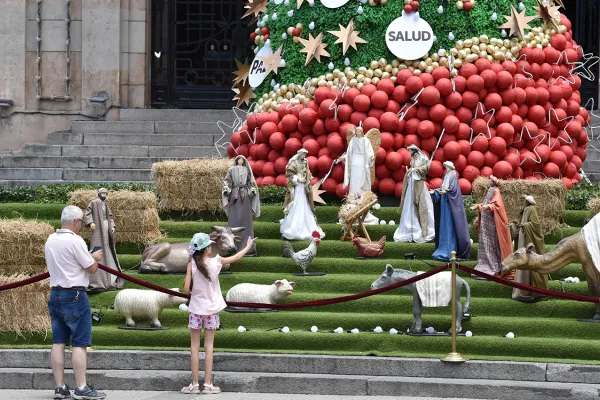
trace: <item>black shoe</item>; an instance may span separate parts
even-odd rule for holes
[[[65,384],[65,387],[57,387],[55,390],[54,395],[54,399],[66,399],[71,398],[69,387]]]
[[[77,388],[73,394],[73,399],[80,400],[90,400],[103,399],[106,397],[106,393],[96,391],[92,386],[87,385],[82,389]]]

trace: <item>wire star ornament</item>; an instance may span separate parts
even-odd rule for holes
[[[226,137],[231,137],[232,134],[236,132],[247,135],[252,143],[256,143],[256,130],[251,134],[246,130],[240,130],[243,126],[243,121],[247,120],[249,114],[254,113],[258,105],[257,103],[252,103],[246,112],[244,110],[236,106],[232,107],[232,111],[235,116],[234,123],[228,124],[220,120],[216,122],[218,127],[221,131],[223,136],[216,140],[214,145],[221,158],[223,155],[222,150],[227,154],[227,149],[229,145],[233,145],[230,141],[226,141]],[[234,147],[235,154],[237,154],[237,152]]]
[[[234,84],[240,84],[245,85],[249,76],[250,68],[250,64],[248,64],[248,59],[245,60],[244,63],[240,62],[237,58],[235,61],[237,66],[237,70],[232,73],[237,76],[233,79]]]
[[[557,30],[560,28],[554,20],[554,18],[559,12],[560,6],[554,6],[542,0],[537,0],[538,7],[534,7],[538,12],[538,18],[542,18],[546,24],[552,24],[555,28]]]
[[[524,10],[519,14],[511,3],[510,5],[511,9],[511,16],[504,16],[507,22],[498,27],[504,29],[509,29],[510,35],[514,35],[516,32],[523,39],[525,35],[525,29],[533,29],[527,24],[531,21],[538,18],[538,16],[526,16],[525,14],[526,10]]]
[[[592,71],[592,68],[600,62],[600,57],[596,56],[592,53],[584,53],[582,57],[583,62],[579,62],[579,65],[575,66],[571,71],[571,73],[577,75],[590,81],[595,81],[595,75]],[[584,71],[578,72],[574,72],[581,68]],[[580,48],[582,46],[577,46]]]
[[[589,113],[591,117],[590,123],[585,127],[586,133],[588,137],[588,145],[598,151],[600,151],[600,149],[596,147],[591,143],[595,140],[600,143],[600,134],[597,136],[595,136],[594,131],[596,129],[600,129],[600,115],[596,115],[594,112],[595,106],[595,98],[590,98],[585,104],[582,108],[589,109]],[[591,132],[591,137],[589,136]]]
[[[492,139],[492,135],[490,127],[490,123],[494,116],[496,111],[495,109],[491,109],[487,111],[484,110],[484,105],[482,102],[478,102],[475,113],[474,117],[471,122],[479,118],[485,121],[486,121],[487,135],[483,132],[479,133],[474,136],[474,130],[470,127],[471,133],[470,142],[471,146],[477,138],[481,136],[488,140]],[[480,109],[483,116],[479,117],[479,113]],[[490,117],[486,120],[486,116],[491,113]]]
[[[523,60],[524,62],[521,67],[521,71],[516,71],[521,73],[525,76],[524,81],[529,81],[533,79],[533,75],[525,70],[525,62],[527,62],[527,54],[523,54],[517,58],[514,62],[516,65],[519,61]],[[517,77],[516,78],[513,87],[514,88],[516,88],[519,80],[523,80],[523,78]],[[508,63],[505,68],[508,69]]]
[[[542,127],[545,128],[549,126],[553,123],[556,125],[560,125],[560,122],[568,121],[566,125],[560,130],[565,132],[565,133],[568,138],[568,141],[559,135],[558,133],[555,141],[551,144],[552,134],[548,131],[548,143],[551,150],[555,147],[559,140],[566,144],[570,144],[574,142],[571,137],[566,131],[567,128],[574,119],[574,116],[568,116],[562,119],[559,118],[555,109],[551,108],[548,112],[548,123]],[[552,114],[554,114],[555,119],[552,119]]]
[[[527,132],[528,139],[531,140],[540,139],[531,151],[536,157],[536,159],[532,158],[531,156],[527,155],[521,161],[519,165],[522,166],[528,158],[529,159],[533,160],[536,164],[540,164],[543,160],[537,151],[537,147],[543,143],[545,139],[545,135],[541,133],[535,136],[532,136],[530,131],[528,127],[524,125],[521,130],[519,140],[512,143],[518,143],[523,141],[524,132]],[[511,146],[510,148],[516,151],[517,155],[521,156],[520,155],[519,151]]]
[[[414,107],[419,103],[418,99],[424,90],[424,88],[423,88],[416,94],[410,100],[410,106],[409,103],[405,103],[397,114],[400,118],[399,117],[399,121],[402,121],[405,117],[410,109]]]
[[[349,23],[347,27],[343,27],[340,23],[339,26],[340,30],[336,31],[329,31],[327,32],[339,38],[335,41],[335,45],[336,44],[342,43],[342,54],[345,55],[348,49],[352,47],[357,51],[357,44],[365,44],[369,42],[359,37],[360,32],[354,30],[354,23],[352,18]]]
[[[572,85],[577,82],[573,76],[573,71],[581,65],[582,63],[578,61],[572,62],[569,61],[567,52],[562,50],[557,61],[558,62],[551,64],[560,66],[562,63],[563,57],[565,58],[568,65],[573,66],[569,70],[569,75],[570,79],[561,75],[560,75],[553,81],[548,84],[550,87],[558,83],[562,84],[563,83],[567,83]],[[554,76],[554,68],[551,76],[551,80]]]
[[[313,37],[309,32],[309,39],[305,39],[299,38],[299,40],[305,47],[299,52],[306,53],[306,57],[305,66],[314,58],[320,63],[321,61],[321,57],[330,57],[330,55],[325,49],[328,45],[322,42],[323,35],[322,31],[317,37]]]

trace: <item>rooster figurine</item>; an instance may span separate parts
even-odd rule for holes
[[[379,256],[383,254],[386,241],[386,236],[384,236],[376,242],[362,243],[359,235],[355,234],[353,238],[352,243],[357,249],[360,257],[367,258],[374,258]]]
[[[321,276],[326,274],[322,272],[307,272],[306,270],[308,266],[316,256],[317,252],[317,247],[320,243],[320,235],[318,231],[313,231],[312,236],[313,238],[309,246],[301,251],[295,252],[289,242],[283,240],[283,257],[291,258],[294,263],[302,269],[303,273],[296,273],[293,275],[302,276]]]

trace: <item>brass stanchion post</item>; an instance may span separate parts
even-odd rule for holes
[[[457,352],[457,344],[456,340],[457,334],[457,328],[456,324],[457,316],[457,309],[456,304],[457,300],[456,285],[456,253],[454,250],[451,254],[451,258],[452,272],[451,276],[452,284],[451,282],[452,292],[452,351],[445,357],[440,360],[444,362],[455,363],[461,363],[467,361],[461,354]]]

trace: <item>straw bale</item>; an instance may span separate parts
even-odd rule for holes
[[[566,188],[563,182],[557,179],[544,179],[542,180],[513,180],[501,181],[500,190],[507,213],[510,221],[518,221],[524,204],[524,195],[531,195],[534,197],[538,207],[538,213],[542,230],[546,234],[562,226],[561,222],[566,206]],[[484,199],[490,184],[490,179],[483,177],[478,177],[473,184],[472,195],[476,203],[481,203]]]
[[[164,237],[159,230],[159,217],[157,209],[157,202],[155,194],[151,192],[119,191],[110,191],[106,201],[113,215],[116,226],[115,239],[116,243],[138,243],[149,244],[158,241]],[[79,206],[84,212],[90,202],[98,197],[96,190],[78,190],[70,194],[69,204]],[[90,235],[90,229],[84,228],[80,233],[85,239],[89,239]]]
[[[13,220],[4,219],[0,221],[0,274],[11,275],[16,273],[25,274],[36,274],[44,272],[46,269],[45,254],[44,250],[47,239],[54,231],[53,227],[46,223],[41,223],[34,221],[25,221],[21,219]]]
[[[230,160],[222,158],[220,159],[199,159],[179,161],[165,161],[153,164],[152,171],[159,199],[159,207],[160,211],[206,212],[217,212],[222,210],[222,200],[221,196],[223,181],[231,164]]]
[[[587,204],[590,216],[591,217],[593,217],[600,212],[600,198],[596,197],[597,198],[592,198]]]
[[[47,303],[50,292],[49,278],[39,282],[25,286],[0,292],[0,331],[9,332],[14,332],[18,335],[23,335],[23,333],[47,333],[51,328],[51,324],[48,312]],[[10,276],[0,275],[0,285],[4,285],[13,282],[22,280],[28,277],[22,274],[15,274]]]

